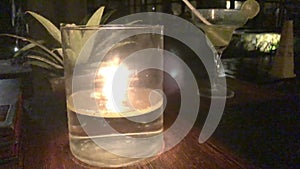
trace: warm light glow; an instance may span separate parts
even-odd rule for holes
[[[119,60],[120,59],[116,58],[111,61],[107,62],[103,62],[100,66],[97,73],[97,77],[95,81],[95,86],[96,84],[95,90],[94,97],[99,100],[100,104],[100,108],[106,108],[107,111],[114,112],[120,112],[124,111],[124,101],[126,100],[127,96],[127,91],[129,87],[129,78],[131,73],[125,65],[121,65],[119,64]]]
[[[226,9],[230,9],[230,1],[226,1]]]

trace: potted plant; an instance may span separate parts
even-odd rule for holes
[[[27,42],[27,44],[15,53],[13,57],[16,58],[20,57],[25,56],[25,60],[24,64],[28,64],[42,68],[48,70],[49,74],[48,75],[51,86],[53,91],[60,90],[64,89],[64,81],[63,74],[64,70],[63,61],[63,57],[61,45],[62,45],[61,37],[61,33],[59,29],[53,23],[43,16],[32,11],[28,11],[25,13],[30,15],[38,21],[56,41],[56,44],[48,45],[45,41],[32,39],[25,37],[20,36],[11,34],[0,34],[0,36],[6,36]],[[94,25],[98,25],[101,23],[105,23],[112,14],[113,14],[114,10],[110,11],[105,15],[103,15],[105,7],[102,6],[94,12],[92,16],[88,20],[85,25],[88,26]],[[53,47],[47,47],[51,45]]]

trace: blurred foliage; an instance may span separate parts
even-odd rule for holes
[[[280,39],[280,34],[274,33],[262,33],[258,34],[242,34],[241,37],[241,42],[243,46],[246,50],[251,51],[257,50],[261,52],[267,53],[271,53],[275,51],[278,48]]]

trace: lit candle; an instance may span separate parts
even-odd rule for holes
[[[98,101],[99,107],[100,109],[104,109],[108,111],[109,112],[123,112],[125,108],[126,110],[127,105],[124,105],[127,99],[128,92],[130,80],[131,72],[126,66],[119,63],[120,62],[118,58],[114,58],[113,60],[101,63],[101,64],[98,70],[95,81],[95,92],[93,93],[93,97]],[[117,87],[113,87],[113,84],[117,84]]]

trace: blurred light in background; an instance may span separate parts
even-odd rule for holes
[[[240,1],[234,1],[234,9],[240,9],[241,7],[242,2]],[[230,9],[231,4],[232,3],[228,0],[226,2],[226,9]]]

